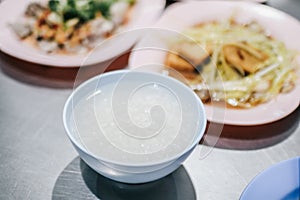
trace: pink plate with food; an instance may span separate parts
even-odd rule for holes
[[[0,8],[0,42],[1,50],[5,53],[20,59],[35,63],[58,67],[71,67],[83,65],[91,65],[109,60],[123,53],[132,47],[138,38],[137,34],[131,30],[142,28],[153,23],[163,10],[165,5],[165,0],[156,0],[152,1],[144,0],[87,0],[83,1],[67,0],[42,0],[38,1],[28,0],[9,0],[1,3]]]
[[[150,66],[157,66],[154,71],[151,67],[146,70],[165,74],[182,80],[194,90],[205,104],[206,113],[209,121],[224,124],[247,126],[265,124],[277,121],[287,116],[299,106],[300,99],[299,58],[300,46],[300,25],[299,21],[283,12],[264,5],[248,2],[210,1],[188,1],[173,4],[165,12],[155,25],[148,30],[149,34],[144,36],[135,47],[129,59],[129,67],[133,69]]]

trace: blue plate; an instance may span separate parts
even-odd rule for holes
[[[265,170],[253,179],[250,183],[246,188],[242,194],[240,200],[300,200],[300,157],[296,158],[281,162]]]

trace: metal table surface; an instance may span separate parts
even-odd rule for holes
[[[79,158],[65,134],[62,122],[62,111],[65,101],[71,92],[71,89],[54,89],[25,84],[10,77],[0,71],[0,195],[0,199],[84,199],[97,199],[98,195],[91,188],[86,186],[92,181],[93,174],[84,184],[80,169],[84,164],[79,164]],[[187,172],[193,184],[196,198],[190,192],[189,199],[231,200],[238,199],[246,186],[258,173],[275,163],[300,155],[300,128],[298,127],[289,137],[280,143],[270,147],[248,151],[228,150],[215,148],[199,145],[184,164],[184,168],[180,169],[177,177],[171,180],[185,180],[183,169]],[[272,6],[281,8],[300,19],[300,2],[289,0],[283,5],[282,0],[267,2]],[[0,59],[0,67],[8,64]],[[181,191],[188,193],[188,189]],[[179,194],[176,199],[181,199]]]

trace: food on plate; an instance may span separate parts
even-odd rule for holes
[[[45,52],[49,53],[72,54],[85,53],[92,49],[100,42],[121,30],[128,21],[130,17],[130,12],[135,3],[135,0],[50,0],[46,3],[30,3],[27,8],[23,17],[10,24],[17,36],[21,39],[32,44]]]
[[[166,57],[165,64],[168,68],[172,68],[178,71],[187,79],[188,83],[200,97],[205,102],[225,101],[228,106],[243,108],[249,108],[261,103],[266,102],[273,98],[278,94],[288,92],[294,88],[296,83],[298,66],[296,60],[298,52],[288,49],[283,42],[276,40],[270,35],[266,34],[265,30],[256,22],[252,22],[247,24],[239,24],[233,18],[224,22],[213,22],[205,23],[186,29],[183,33],[186,37],[172,40],[169,51]]]

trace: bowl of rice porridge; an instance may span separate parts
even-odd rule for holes
[[[173,78],[156,73],[127,70],[120,70],[102,74],[88,80],[75,89],[66,101],[63,113],[64,126],[69,139],[80,156],[88,165],[100,174],[113,180],[126,183],[143,183],[153,181],[168,175],[179,167],[184,160],[188,157],[199,142],[203,135],[206,127],[206,117],[203,104],[190,88]]]

